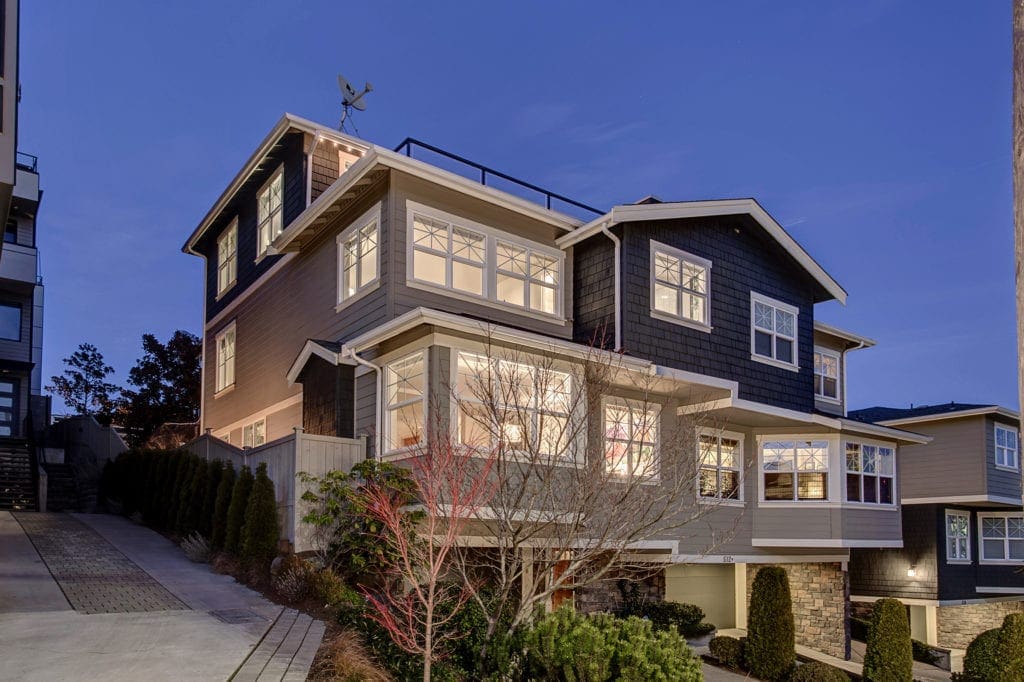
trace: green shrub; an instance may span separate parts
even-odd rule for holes
[[[644,603],[638,614],[632,614],[650,620],[655,630],[666,630],[674,624],[681,635],[691,638],[704,636],[715,629],[713,625],[703,622],[705,615],[702,609],[696,605],[667,601],[650,601]]]
[[[203,459],[196,457],[192,467],[192,476],[185,490],[187,496],[180,509],[178,534],[185,538],[198,531],[207,487],[208,471],[208,463]]]
[[[1000,628],[993,628],[979,634],[969,645],[966,651],[961,679],[971,682],[988,682],[1000,680],[1000,660],[999,656],[1000,634]]]
[[[212,536],[212,527],[218,489],[223,472],[223,466],[221,460],[214,460],[209,463],[207,471],[206,488],[204,492],[202,505],[196,530],[204,537],[209,540]]]
[[[227,529],[228,512],[233,490],[236,480],[236,476],[233,463],[228,461],[222,472],[216,495],[211,530],[211,547],[215,552],[224,549]]]
[[[868,635],[863,670],[863,678],[872,682],[911,682],[913,658],[909,623],[905,606],[896,599],[886,598],[875,602],[872,613],[871,624]]]
[[[159,527],[162,519],[162,510],[161,506],[164,481],[167,474],[172,455],[166,452],[151,452],[150,456],[152,460],[146,482],[146,498],[143,509],[144,520],[148,526]]]
[[[253,486],[254,480],[251,470],[248,466],[243,466],[234,484],[227,514],[227,522],[224,546],[225,551],[233,555],[238,555],[241,547],[242,528],[244,523],[249,496]]]
[[[172,497],[174,506],[168,522],[168,531],[180,533],[179,529],[186,525],[185,519],[188,507],[192,499],[190,492],[191,483],[199,458],[190,454],[184,454],[182,460]]]
[[[330,568],[323,568],[311,575],[310,584],[310,591],[325,607],[338,608],[362,601],[362,596],[350,587]]]
[[[813,661],[799,665],[789,677],[790,682],[849,682],[850,678],[845,672],[819,661]]]
[[[748,634],[744,650],[745,665],[755,676],[768,680],[781,680],[788,674],[795,664],[795,629],[788,576],[784,568],[773,566],[760,568],[753,581],[748,621]]]
[[[1008,680],[1024,680],[1024,613],[1015,613],[1005,616],[1000,632],[999,639],[998,657],[1000,664],[1001,679]]]
[[[715,636],[709,643],[709,651],[722,665],[733,668],[743,668],[743,642],[736,638],[728,636]]]
[[[923,642],[911,639],[912,651],[912,656],[914,661],[922,662],[930,665],[934,665],[940,661],[940,656],[936,655],[930,646]]]
[[[268,563],[277,555],[280,535],[280,530],[274,486],[267,473],[267,463],[260,463],[258,468],[246,508],[241,540],[241,557],[246,561],[256,563]]]

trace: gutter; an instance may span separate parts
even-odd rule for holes
[[[341,357],[347,356],[355,362],[374,371],[376,376],[375,430],[376,429],[374,453],[374,460],[380,462],[382,458],[383,440],[383,430],[382,426],[383,416],[381,407],[383,402],[383,375],[381,366],[373,363],[360,357],[353,348],[344,344],[340,353]]]
[[[614,312],[615,336],[614,349],[617,353],[622,351],[622,326],[621,303],[621,261],[620,257],[621,251],[621,240],[611,232],[607,221],[600,226],[600,231],[606,235],[613,243],[614,247]]]

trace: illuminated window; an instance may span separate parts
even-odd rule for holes
[[[265,430],[266,422],[264,418],[243,427],[243,447],[257,447],[265,444],[266,440]]]
[[[234,385],[235,381],[235,356],[236,334],[234,322],[231,325],[217,335],[215,339],[216,353],[216,371],[215,390],[218,392]]]
[[[795,370],[798,364],[797,345],[797,330],[798,308],[751,291],[751,349],[753,359],[785,366]]]
[[[559,262],[555,258],[534,252],[529,249],[499,241],[496,246],[497,252],[496,295],[498,300],[504,303],[552,314],[556,313],[559,276]]]
[[[945,515],[945,526],[947,559],[951,561],[970,561],[970,548],[969,544],[970,532],[970,513],[966,511],[946,510]]]
[[[390,451],[413,447],[423,442],[425,425],[425,401],[426,351],[421,351],[388,364],[385,369],[386,385],[385,451]]]
[[[379,247],[379,207],[375,207],[371,212],[362,218],[338,237],[339,269],[339,303],[349,300],[359,293],[368,289],[378,279]]]
[[[735,437],[729,437],[722,434],[701,434],[699,438],[698,454],[700,463],[699,478],[699,493],[701,497],[738,500],[742,499],[741,479],[742,463],[742,440]]]
[[[658,421],[660,412],[657,406],[640,404],[629,401],[612,400],[606,403],[604,411],[605,457],[606,468],[612,473],[623,476],[633,476],[643,478],[655,478],[659,475],[658,464],[659,426]]]
[[[237,266],[237,232],[238,222],[236,217],[217,240],[217,293],[221,294],[228,289],[236,282]]]
[[[846,479],[847,501],[883,504],[892,504],[894,500],[894,488],[895,472],[894,449],[890,447],[847,442],[846,447]]]
[[[815,349],[814,356],[814,385],[815,395],[827,400],[838,401],[839,397],[839,370],[840,358],[838,354],[821,349]]]
[[[1024,518],[1020,514],[994,513],[987,513],[979,512],[981,560],[986,561],[1019,563],[1024,560]]]
[[[711,262],[680,250],[652,241],[651,246],[652,271],[651,276],[651,308],[653,314],[705,327],[709,327],[709,282]]]
[[[469,447],[485,449],[497,447],[510,451],[530,451],[552,457],[572,457],[572,422],[570,413],[573,397],[572,375],[561,371],[459,351],[456,372],[456,394],[459,405],[458,424],[458,442]]]
[[[479,296],[484,296],[484,275],[486,259],[486,239],[482,234],[438,220],[415,214],[413,222],[413,275],[416,279],[443,287]]]
[[[257,224],[258,234],[258,255],[264,255],[272,242],[283,230],[283,168],[278,170],[260,191],[257,198],[257,206],[258,220]]]
[[[764,500],[828,500],[828,441],[811,440],[813,441],[767,441],[762,444],[762,470],[764,494]]]

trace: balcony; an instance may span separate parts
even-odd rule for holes
[[[0,280],[23,283],[34,286],[38,281],[37,260],[37,248],[11,243],[5,243],[0,254]]]
[[[15,186],[13,192],[15,198],[35,203],[39,203],[40,193],[39,186],[38,163],[37,157],[20,152],[17,152]]]

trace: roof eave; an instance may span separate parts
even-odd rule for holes
[[[814,325],[814,330],[824,333],[849,342],[853,344],[852,349],[857,349],[873,347],[877,344],[876,340],[830,325],[826,323],[815,320]]]
[[[988,407],[977,408],[911,417],[904,417],[873,422],[880,425],[893,426],[906,425],[924,422],[940,421],[948,419],[964,418],[994,414],[1018,421],[1020,417],[1018,412],[999,406],[986,406]]]

